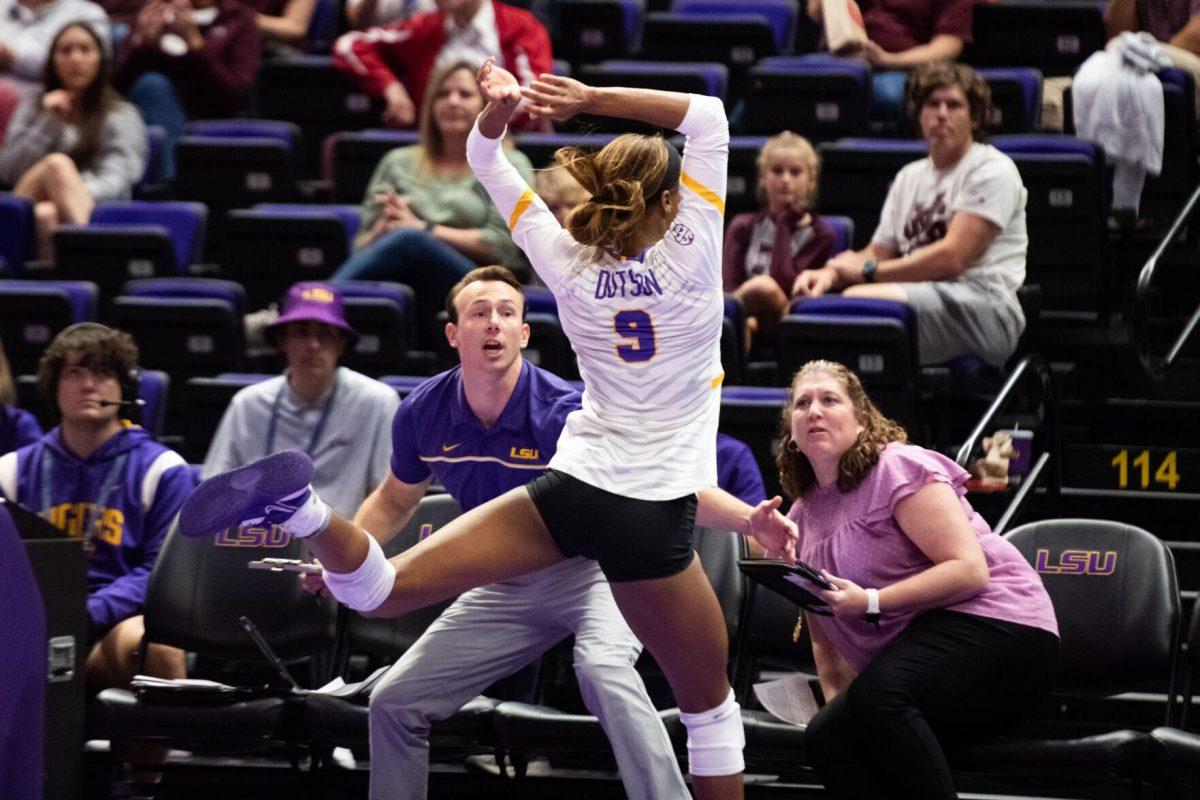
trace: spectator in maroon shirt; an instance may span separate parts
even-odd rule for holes
[[[811,210],[817,187],[820,164],[818,155],[807,139],[788,130],[766,140],[757,157],[759,211],[742,213],[733,218],[727,229],[723,255],[723,288],[741,299],[747,315],[747,336],[756,342],[774,343],[778,323],[796,293],[799,274],[808,268],[819,268],[835,254],[836,236],[831,227]]]
[[[902,118],[906,73],[916,66],[941,60],[956,60],[972,37],[974,0],[864,0],[860,4],[868,40],[859,55],[868,61],[875,70],[872,89],[872,119],[897,123]],[[816,21],[821,22],[821,0],[808,0],[808,13]]]
[[[228,117],[246,108],[259,61],[260,37],[254,9],[235,0],[148,0],[137,19],[118,64],[115,83],[141,111],[147,124],[163,126],[167,133],[165,156],[168,178],[174,174],[173,146],[190,119]]]

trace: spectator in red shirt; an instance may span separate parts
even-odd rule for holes
[[[437,11],[418,15],[395,26],[345,34],[334,45],[334,64],[353,78],[365,92],[385,99],[384,123],[391,127],[413,127],[425,88],[434,70],[461,59],[480,65],[488,56],[514,74],[523,86],[529,86],[537,75],[552,71],[552,57],[549,33],[530,12],[493,0],[436,0]],[[510,125],[518,129],[531,127],[529,116],[521,112]]]
[[[796,133],[786,131],[766,140],[757,157],[759,211],[742,213],[734,217],[727,228],[723,254],[723,289],[742,299],[747,315],[747,336],[765,343],[773,343],[779,321],[792,298],[798,294],[798,277],[805,269],[820,267],[835,254],[836,235],[827,223],[811,211],[819,176],[819,157],[809,141]]]
[[[872,119],[898,123],[903,114],[906,73],[916,66],[942,60],[956,60],[972,37],[974,0],[865,0],[860,4],[868,41],[859,55],[868,61],[875,70],[872,89]],[[821,22],[821,0],[808,0],[808,13],[816,21]]]
[[[236,0],[148,0],[138,16],[117,67],[115,83],[141,111],[146,123],[163,127],[167,134],[164,165],[168,178],[174,175],[173,147],[189,119],[229,117],[246,108],[259,61],[260,38],[254,9]]]

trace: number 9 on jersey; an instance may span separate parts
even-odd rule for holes
[[[621,360],[631,363],[646,362],[653,358],[656,352],[655,337],[652,320],[649,314],[641,309],[625,309],[617,312],[613,318],[613,327],[616,334],[621,338],[633,340],[632,342],[620,343],[616,345],[616,353]]]

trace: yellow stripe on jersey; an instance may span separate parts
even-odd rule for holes
[[[520,218],[533,201],[535,196],[533,190],[527,187],[525,191],[518,200],[509,218],[508,223],[510,230],[514,229]]]
[[[697,181],[686,173],[681,173],[680,179],[683,184],[702,198],[710,203],[724,216],[725,211],[725,206],[724,202],[717,194],[707,187]]]
[[[710,387],[714,389],[718,388],[722,385],[725,375],[722,373],[711,380]]]

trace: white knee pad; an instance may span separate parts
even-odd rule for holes
[[[727,698],[722,704],[711,710],[695,713],[681,713],[681,719],[688,732],[689,773],[695,776],[722,776],[738,774],[744,771],[743,750],[745,746],[745,737],[739,706],[731,689]]]
[[[378,541],[368,534],[369,548],[366,560],[351,573],[339,573],[322,570],[322,576],[326,585],[335,598],[347,606],[358,611],[371,611],[379,607],[388,597],[393,589],[396,573],[394,565],[386,558]]]

